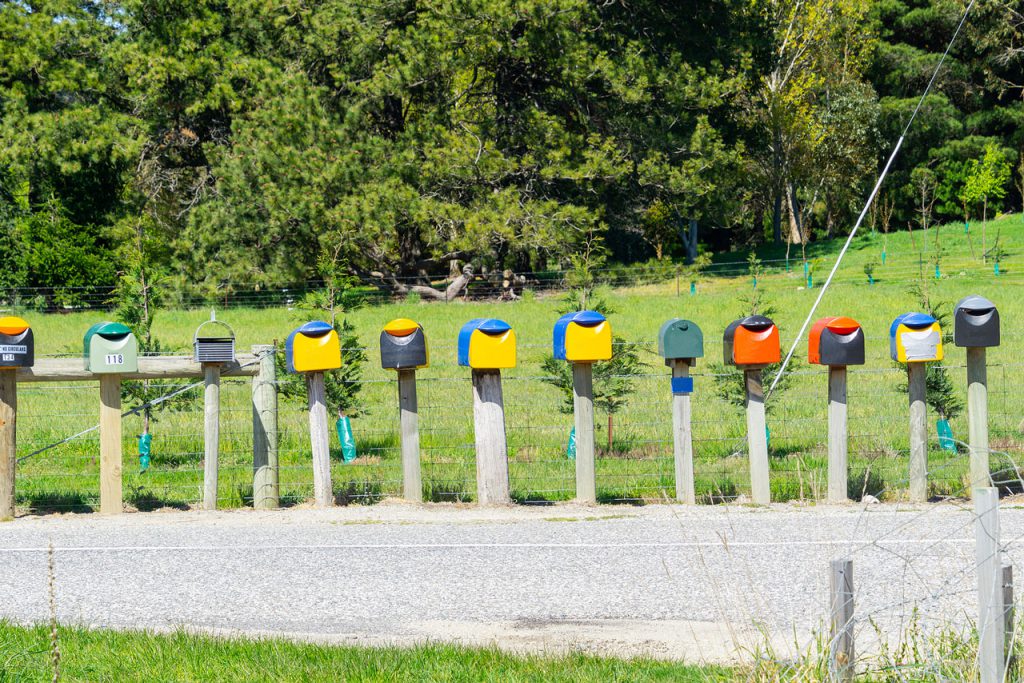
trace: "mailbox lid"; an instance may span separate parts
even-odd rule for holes
[[[0,368],[7,367],[31,367],[34,363],[34,335],[28,323],[24,320],[17,317],[9,316],[0,318]]]
[[[978,295],[971,295],[958,302],[954,310],[954,344],[959,347],[985,348],[999,346],[1000,342],[1000,323],[999,314],[995,304],[985,298]]]
[[[383,369],[415,369],[429,367],[429,352],[424,331],[419,324],[409,319],[395,319],[386,324],[382,330],[380,340],[381,365]]]
[[[128,335],[132,334],[131,329],[122,323],[105,321],[97,323],[91,326],[86,332],[83,339],[86,352],[96,336],[109,340],[115,340],[123,338]]]
[[[285,351],[287,370],[292,373],[305,372],[313,372],[341,368],[340,341],[336,332],[331,324],[321,321],[311,321],[294,330],[286,340]]]
[[[659,330],[658,339],[658,354],[666,359],[692,359],[704,357],[703,340],[703,333],[699,326],[692,321],[676,318],[666,321]]]

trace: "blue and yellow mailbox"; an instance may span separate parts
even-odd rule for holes
[[[475,369],[503,369],[514,368],[516,364],[516,341],[515,334],[510,325],[503,320],[479,318],[469,321],[461,328],[457,342],[457,359],[458,365]]]
[[[287,370],[292,373],[319,372],[341,368],[341,356],[340,341],[337,333],[331,325],[322,321],[310,321],[295,330],[287,337],[285,351]]]
[[[422,326],[411,319],[399,318],[389,322],[383,327],[380,337],[381,368],[398,370],[426,368],[429,364],[429,352],[424,332]]]
[[[922,313],[906,313],[897,317],[890,326],[890,353],[892,360],[902,363],[941,361],[943,357],[943,351],[941,329],[935,317]]]
[[[0,368],[32,367],[34,363],[34,340],[32,330],[26,321],[17,317],[2,317],[0,321]]]
[[[609,360],[612,356],[612,332],[610,324],[603,314],[593,311],[581,311],[566,314],[559,318],[554,327],[553,334],[553,352],[556,359],[582,363]]]

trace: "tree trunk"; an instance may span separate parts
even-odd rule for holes
[[[789,242],[792,244],[805,244],[800,220],[799,209],[795,195],[795,188],[789,186],[786,194],[790,229],[789,236]]]
[[[781,227],[783,199],[781,190],[777,189],[774,191],[772,223],[773,231],[773,239],[775,243],[782,243],[782,238]]]
[[[687,236],[686,251],[686,265],[692,265],[695,261],[698,254],[698,222],[694,219],[689,219],[689,228]]]

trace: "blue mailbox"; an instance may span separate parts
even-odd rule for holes
[[[461,328],[457,343],[457,357],[458,365],[475,369],[501,369],[514,368],[516,364],[516,344],[515,333],[507,322],[497,319],[480,318],[469,321]]]

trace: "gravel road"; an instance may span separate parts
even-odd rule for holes
[[[854,561],[859,631],[868,634],[867,616],[895,634],[917,604],[924,622],[962,622],[975,611],[973,519],[968,506],[733,507],[629,506],[477,508],[389,504],[318,510],[147,513],[108,517],[76,515],[22,518],[0,526],[0,616],[24,622],[47,620],[47,547],[55,546],[57,612],[61,621],[100,626],[170,629],[182,626],[220,633],[274,634],[319,641],[379,644],[447,640],[527,651],[581,650],[623,655],[638,654],[706,661],[726,661],[750,655],[767,633],[778,651],[805,643],[827,612],[828,560],[849,555]],[[1013,561],[1024,559],[1017,539],[1024,535],[1024,511],[1004,503],[1000,524]]]

